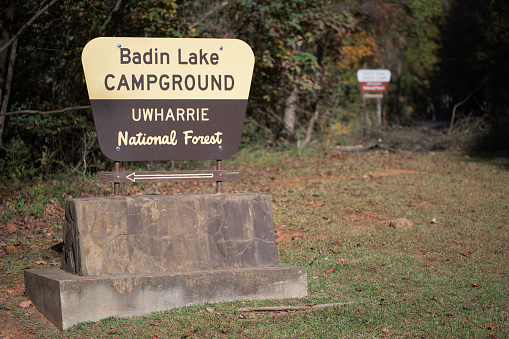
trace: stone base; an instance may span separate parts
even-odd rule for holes
[[[84,276],[97,276],[123,274],[168,273],[236,269],[241,268],[275,266],[280,262],[274,235],[274,227],[269,195],[257,193],[239,193],[237,194],[208,194],[135,196],[76,198],[67,200],[63,239],[64,247],[62,267],[64,271]]]
[[[26,270],[24,277],[26,294],[41,313],[60,329],[66,329],[80,322],[97,321],[112,316],[125,317],[149,314],[153,312],[163,311],[178,307],[224,301],[263,299],[300,298],[307,295],[307,276],[305,268],[283,264],[272,267],[263,267],[172,273],[84,277],[69,273],[59,269],[44,269]]]

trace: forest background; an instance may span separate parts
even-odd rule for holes
[[[356,78],[357,69],[391,69],[392,77],[386,100],[387,130],[403,126],[418,126],[428,121],[428,126],[443,126],[450,135],[458,121],[466,123],[466,132],[475,138],[460,146],[469,150],[506,151],[509,147],[508,126],[509,82],[509,3],[504,0],[372,0],[357,1],[295,0],[289,1],[257,0],[105,0],[101,1],[49,0],[0,0],[0,178],[21,180],[69,170],[90,173],[111,168],[112,163],[103,156],[98,146],[81,63],[81,53],[87,42],[99,36],[236,38],[246,41],[254,51],[256,61],[243,135],[243,145],[257,144],[264,147],[343,144],[348,142],[348,137],[379,138],[382,129],[374,119],[364,123],[361,112],[362,96]]]

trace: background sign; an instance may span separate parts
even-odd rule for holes
[[[386,92],[391,78],[391,73],[389,70],[381,69],[372,69],[374,70],[367,69],[357,70],[357,78],[362,92],[377,92],[381,93]]]
[[[231,39],[120,38],[101,37],[90,41],[84,48],[82,60],[100,147],[106,156],[117,161],[184,160],[219,160],[231,157],[240,145],[242,131],[254,64],[254,56],[250,47],[241,40]]]

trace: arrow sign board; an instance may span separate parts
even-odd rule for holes
[[[386,92],[391,78],[391,73],[389,70],[381,69],[363,69],[357,71],[357,78],[362,92],[369,92],[382,93]]]
[[[239,180],[239,171],[214,170],[203,170],[199,171],[187,171],[165,172],[155,172],[147,171],[137,172],[133,171],[123,172],[98,172],[98,180],[103,183],[110,182],[124,183],[147,182],[163,182],[186,181],[228,181]]]
[[[101,150],[109,158],[116,161],[185,160],[218,160],[230,158],[239,148],[254,64],[254,54],[244,41],[232,39],[123,38],[102,37],[90,41],[83,50],[82,59],[88,91]]]

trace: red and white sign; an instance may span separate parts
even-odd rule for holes
[[[357,71],[357,78],[362,92],[370,92],[381,93],[386,92],[391,78],[391,73],[389,70],[381,69],[363,69]]]

